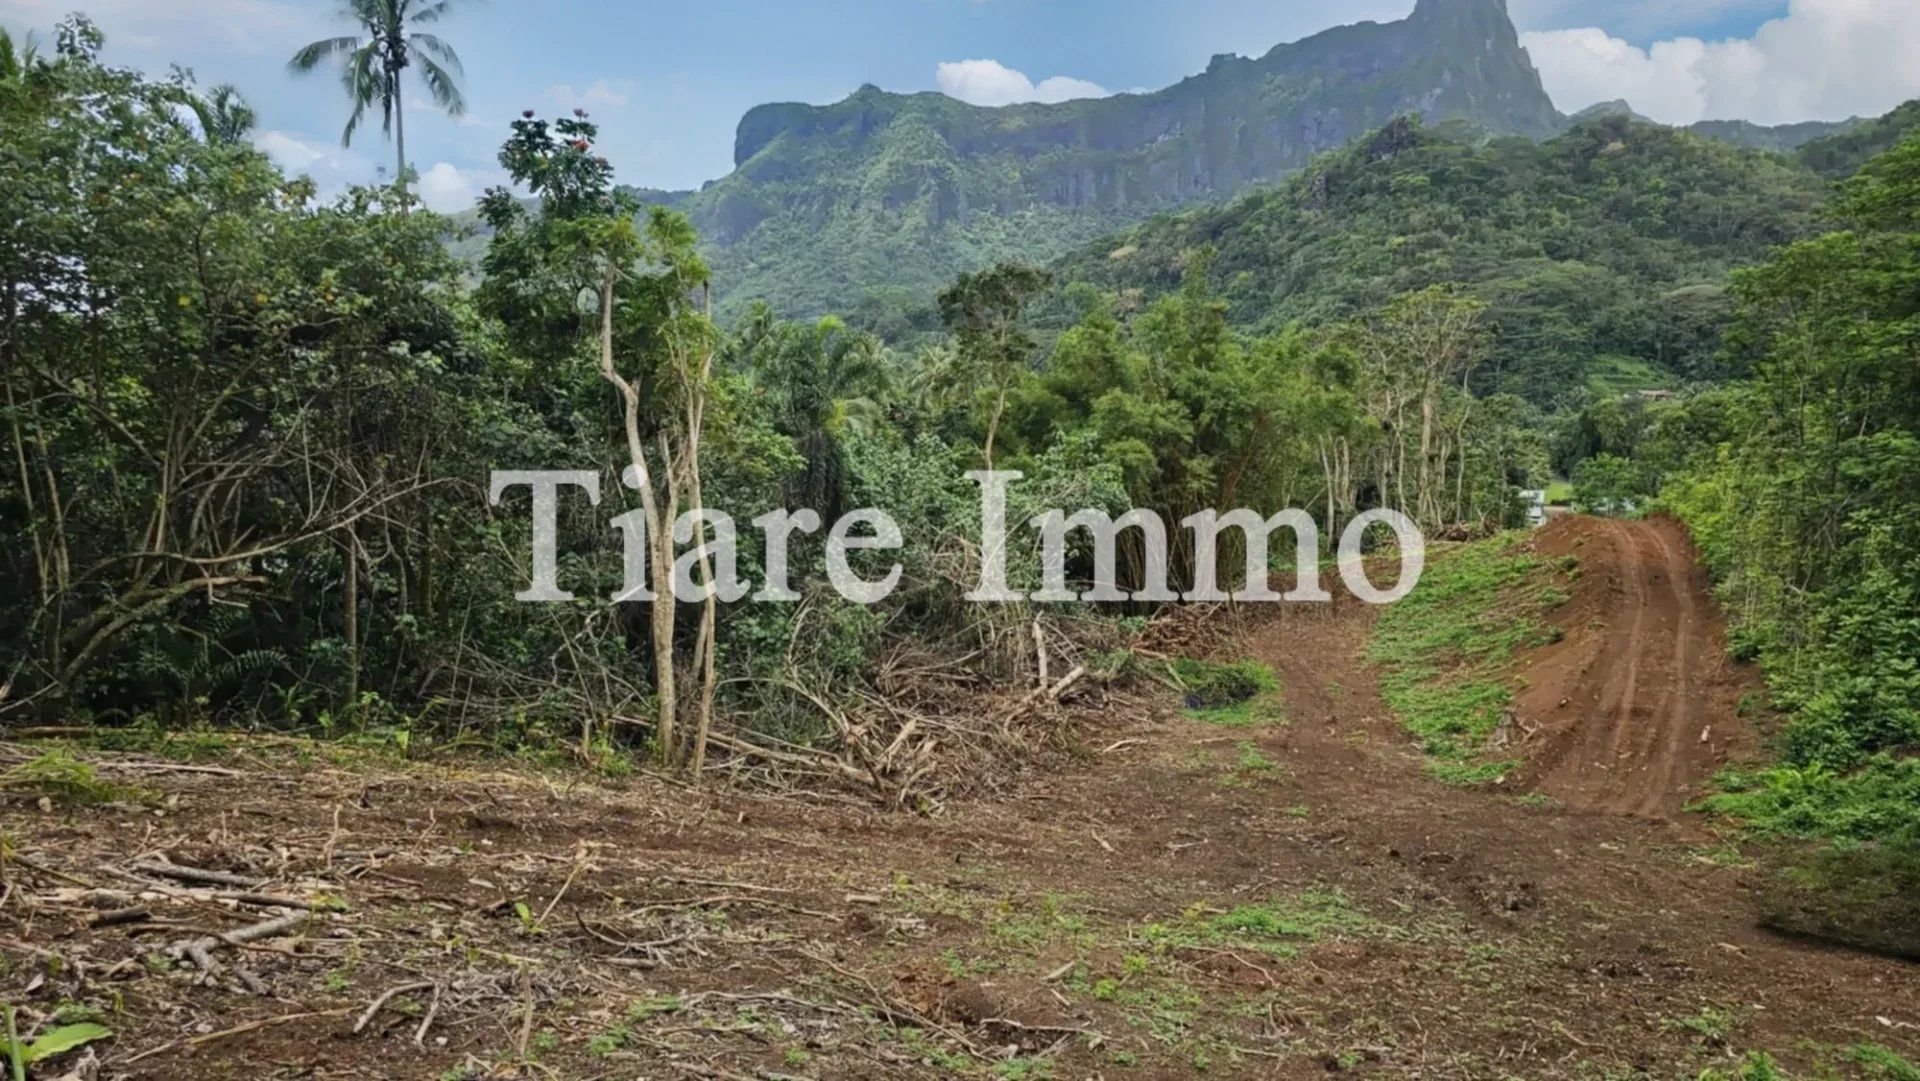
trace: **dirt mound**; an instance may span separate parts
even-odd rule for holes
[[[1758,687],[1756,675],[1736,669],[1726,654],[1723,621],[1683,526],[1671,519],[1609,520],[1581,516],[1560,518],[1541,530],[1534,544],[1542,555],[1577,560],[1577,576],[1570,599],[1549,615],[1561,638],[1521,658],[1526,687],[1515,702],[1516,721],[1535,747],[1520,780],[1574,807],[1662,817],[1677,811],[1716,770],[1753,746],[1752,726],[1740,716],[1741,698]]]

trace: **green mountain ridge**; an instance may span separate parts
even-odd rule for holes
[[[1515,137],[1461,142],[1403,119],[1284,182],[1225,204],[1165,215],[1053,263],[1055,280],[1086,284],[1135,308],[1179,287],[1197,252],[1208,252],[1208,280],[1236,323],[1270,330],[1293,321],[1319,325],[1365,313],[1406,292],[1440,284],[1463,287],[1488,303],[1495,353],[1484,374],[1488,385],[1551,403],[1592,384],[1654,386],[1729,376],[1716,345],[1733,308],[1724,288],[1731,269],[1758,261],[1773,247],[1811,234],[1827,198],[1827,180],[1792,159],[1614,115],[1589,120],[1542,142]]]
[[[1500,0],[1421,0],[1406,20],[1336,27],[1253,58],[1217,55],[1206,70],[1160,91],[1056,103],[982,108],[933,92],[898,94],[868,85],[833,105],[769,104],[750,109],[737,127],[734,172],[695,191],[637,190],[643,202],[681,209],[700,231],[720,285],[721,311],[734,314],[758,299],[789,317],[860,310],[897,325],[957,275],[1007,258],[1042,264],[1168,212],[1223,203],[1250,190],[1279,182],[1403,115],[1469,139],[1508,136],[1546,139],[1589,120],[1618,116],[1644,121],[1624,100],[1595,105],[1569,118],[1554,109]],[[1891,142],[1875,120],[1765,127],[1742,121],[1708,121],[1676,129],[1759,150],[1827,155],[1829,176]],[[484,241],[476,237],[455,246],[472,257]]]
[[[1695,134],[1754,149],[1781,151],[1793,151],[1814,140],[1851,129],[1867,122],[1863,118],[1855,116],[1841,121],[1809,121],[1767,126],[1739,119],[1703,120],[1686,125],[1684,129]]]
[[[1695,134],[1750,148],[1785,152],[1795,150],[1809,142],[1868,123],[1865,119],[1856,116],[1840,121],[1809,121],[1767,126],[1740,119],[1700,120],[1680,127]],[[1634,110],[1629,102],[1622,98],[1590,105],[1574,113],[1568,119],[1569,125],[1603,117],[1622,116],[1638,122],[1657,125],[1661,123]]]
[[[1920,129],[1920,98],[1903,104],[1881,117],[1850,123],[1834,131],[1804,143],[1795,150],[1795,158],[1825,177],[1837,179],[1852,175],[1870,159],[1890,150],[1910,133]]]
[[[1070,102],[985,108],[933,93],[891,94],[870,86],[833,105],[773,104],[752,109],[738,126],[735,172],[692,193],[652,193],[655,199],[684,209],[708,240],[729,307],[759,298],[792,315],[846,309],[879,285],[926,294],[961,271],[1005,257],[1041,261],[1163,210],[1221,199],[1285,176],[1401,114],[1462,122],[1492,133],[1547,136],[1562,125],[1500,0],[1421,0],[1407,20],[1336,27],[1254,58],[1218,55],[1206,71],[1160,91]]]

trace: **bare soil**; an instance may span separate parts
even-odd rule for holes
[[[1740,715],[1742,700],[1758,701],[1756,675],[1738,670],[1727,657],[1723,624],[1710,597],[1707,578],[1682,527],[1672,519],[1612,520],[1560,518],[1542,530],[1535,544],[1543,554],[1576,559],[1580,574],[1572,599],[1552,614],[1562,640],[1531,655],[1523,669],[1528,689],[1516,700],[1520,716],[1539,724],[1545,748],[1532,754],[1526,779],[1530,786],[1576,807],[1654,816],[1672,816],[1728,758],[1752,753],[1752,729]]]
[[[1735,710],[1743,674],[1723,667],[1717,618],[1673,525],[1578,520],[1557,523],[1537,541],[1548,554],[1577,554],[1581,581],[1559,615],[1566,637],[1521,661],[1528,770],[1494,789],[1451,789],[1426,776],[1420,754],[1380,701],[1363,655],[1372,610],[1354,603],[1278,609],[1245,629],[1244,649],[1275,667],[1283,686],[1280,716],[1233,728],[1182,715],[1174,701],[1094,719],[1079,731],[1077,753],[1037,769],[1012,792],[955,804],[933,819],[837,801],[680,785],[649,775],[607,780],[499,768],[370,760],[308,745],[249,744],[201,774],[85,751],[113,778],[136,778],[155,798],[84,808],[12,803],[1,822],[12,856],[0,905],[1,991],[30,1032],[91,1006],[116,1035],[95,1045],[97,1076],[159,1078],[938,1078],[1322,1077],[1691,1077],[1764,1048],[1798,1075],[1853,1074],[1844,1049],[1867,1041],[1920,1056],[1920,971],[1905,963],[1777,937],[1756,927],[1758,868],[1683,804],[1719,761],[1753,746]],[[326,905],[289,934],[210,946],[211,976],[174,946],[292,912],[231,898],[236,891],[287,895]],[[155,859],[232,873],[247,886],[196,886],[133,867]],[[71,1054],[38,1067],[49,1078],[77,1065]]]

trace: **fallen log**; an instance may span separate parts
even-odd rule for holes
[[[224,885],[246,890],[256,889],[270,880],[255,879],[227,872],[209,870],[162,861],[150,860],[130,863],[130,869],[144,874],[205,885]]]

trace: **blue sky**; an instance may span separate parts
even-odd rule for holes
[[[730,169],[733,128],[745,109],[764,101],[833,101],[866,82],[901,91],[942,89],[985,104],[1163,86],[1201,69],[1216,52],[1255,53],[1337,23],[1402,18],[1413,0],[839,0],[712,0],[704,4],[655,0],[474,0],[438,27],[464,58],[470,114],[457,121],[418,107],[408,115],[409,154],[433,200],[451,206],[499,179],[493,156],[507,120],[523,109],[588,108],[603,125],[602,145],[628,184],[693,187]],[[1920,92],[1920,69],[1901,43],[1920,39],[1920,2],[1906,0],[1690,0],[1510,0],[1513,15],[1558,104],[1567,110],[1619,96],[1658,119],[1679,123],[1706,115],[1733,115],[1771,122],[1881,111]],[[311,173],[327,187],[369,179],[392,152],[371,128],[344,152],[337,141],[346,110],[335,79],[289,76],[283,62],[303,42],[346,29],[327,0],[0,0],[0,26],[43,33],[69,8],[80,4],[108,33],[108,59],[161,72],[172,61],[191,67],[202,83],[235,82],[261,114],[261,144],[284,165]]]

